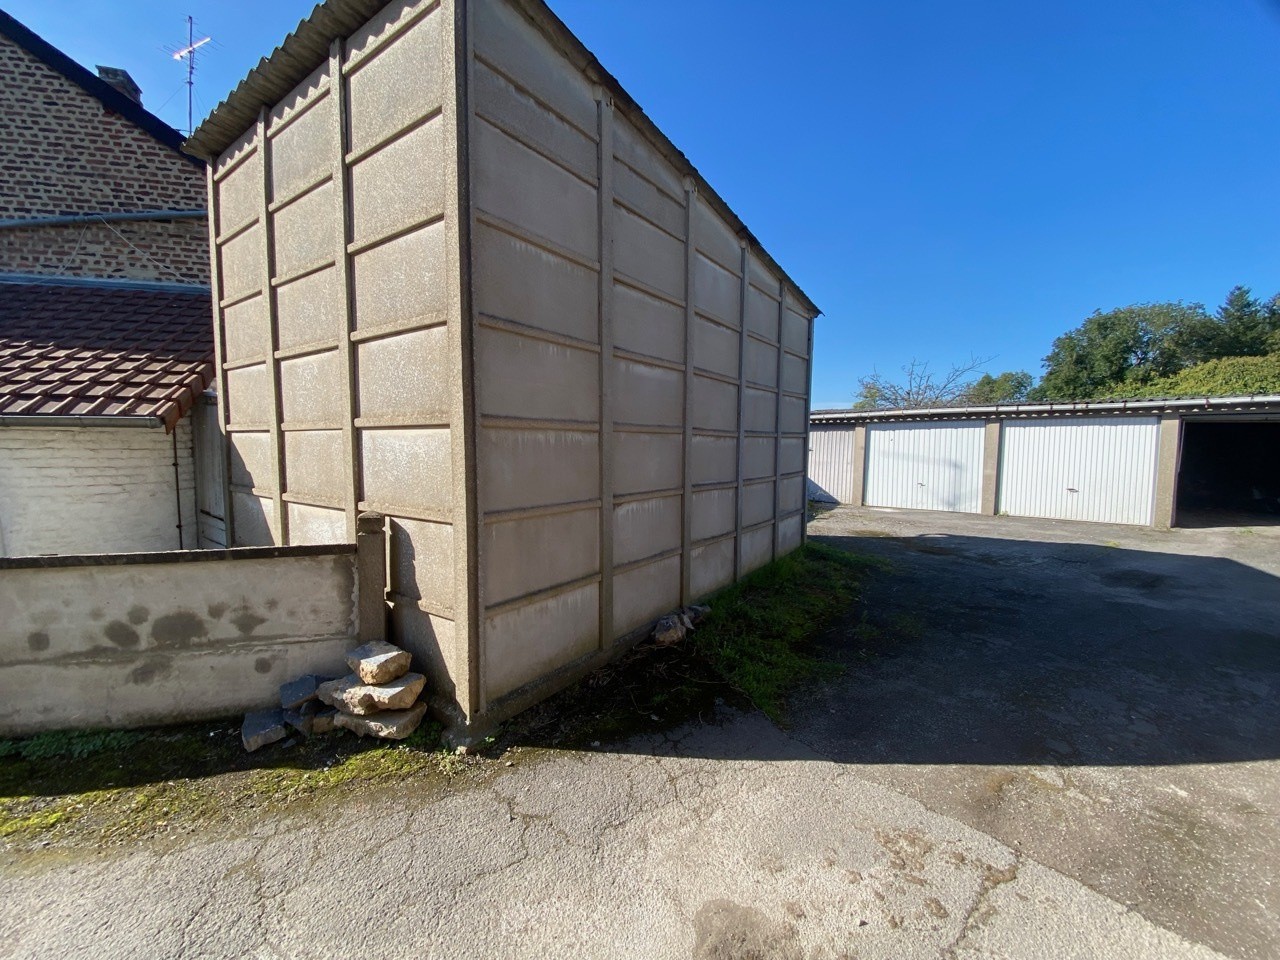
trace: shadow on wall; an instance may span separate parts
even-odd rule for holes
[[[1165,765],[1280,759],[1280,578],[1230,559],[1148,552],[1104,546],[950,536],[814,538],[821,542],[891,561],[888,570],[870,575],[862,604],[824,637],[825,654],[845,667],[841,675],[797,694],[787,724],[791,735],[835,762],[863,764],[946,764]],[[723,737],[696,737],[697,751],[711,758],[780,759],[755,743],[734,743],[729,725]]]

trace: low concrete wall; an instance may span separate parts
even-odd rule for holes
[[[280,683],[307,672],[337,675],[344,672],[344,654],[363,641],[384,636],[385,543],[380,520],[363,517],[357,544],[275,547],[165,553],[0,559],[0,735],[20,735],[55,729],[138,726],[216,717],[273,704]]]

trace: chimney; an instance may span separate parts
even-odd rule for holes
[[[126,70],[114,67],[98,65],[97,70],[99,78],[106,82],[128,98],[141,105],[142,101],[140,88]]]

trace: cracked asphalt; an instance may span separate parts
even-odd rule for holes
[[[785,733],[759,714],[725,710],[716,720],[585,752],[523,747],[467,785],[380,790],[284,815],[244,819],[241,830],[109,852],[59,851],[0,859],[0,955],[16,958],[207,957],[304,958],[339,955],[438,957],[959,958],[1160,958],[1277,956],[1276,688],[1277,539],[1266,534],[1240,547],[1233,535],[1197,531],[1194,537],[996,520],[970,528],[973,519],[842,510],[815,523],[810,532],[893,562],[867,586],[869,617],[916,616],[916,629],[868,631],[853,620],[828,640],[851,669],[801,698]],[[1176,631],[1209,633],[1204,642],[1177,641]],[[1078,568],[1074,594],[1063,571]]]

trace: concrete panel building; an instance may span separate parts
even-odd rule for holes
[[[1280,396],[1038,404],[880,411],[814,411],[809,462],[810,492],[815,498],[861,506],[937,510],[1168,527],[1280,522]]]
[[[361,509],[389,516],[391,632],[431,677],[439,706],[473,732],[560,687],[616,653],[661,614],[721,587],[801,544],[813,305],[708,184],[559,20],[539,0],[330,0],[322,5],[218,107],[187,144],[209,163],[220,412],[228,453],[227,496],[232,543],[249,545],[349,539]]]

